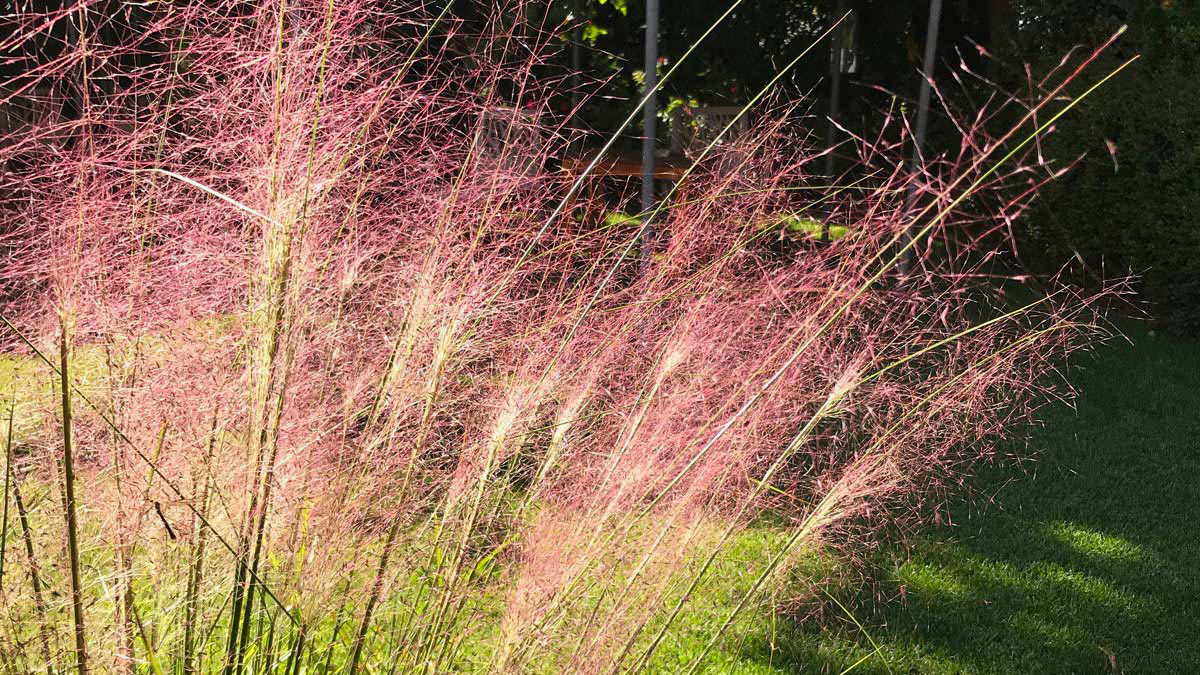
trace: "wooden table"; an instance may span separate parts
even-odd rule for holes
[[[640,177],[642,173],[641,153],[636,151],[610,149],[596,165],[589,175],[599,177]],[[681,180],[692,162],[684,156],[671,154],[665,157],[655,157],[654,179],[677,181]],[[581,175],[599,154],[599,148],[567,154],[563,159],[561,165],[564,172],[576,176]]]
[[[597,208],[598,202],[597,198],[603,179],[610,178],[630,179],[642,177],[641,153],[635,150],[610,149],[586,176],[580,190],[575,192],[567,206],[569,212],[574,210],[578,201],[585,203],[584,219],[599,217],[607,208]],[[670,155],[656,158],[653,178],[657,180],[676,182],[682,180],[692,162],[682,155]],[[566,154],[561,161],[561,170],[572,179],[580,178],[599,154],[600,149],[586,149]]]

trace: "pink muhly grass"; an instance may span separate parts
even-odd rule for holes
[[[555,26],[526,26],[507,11],[470,20],[412,5],[300,0],[290,3],[186,2],[110,15],[88,9],[16,16],[14,36],[32,36],[75,20],[85,39],[0,90],[77,86],[78,119],[44,120],[3,142],[3,312],[11,351],[49,353],[59,313],[75,319],[75,431],[86,601],[121,609],[88,615],[88,656],[98,670],[176,663],[186,672],[297,672],[304,668],[526,671],[537,663],[569,673],[644,669],[729,559],[751,570],[751,583],[711,625],[710,650],[804,553],[826,548],[854,558],[887,530],[915,525],[1060,388],[1063,358],[1104,335],[1099,311],[1118,287],[1089,296],[1056,278],[1026,306],[1008,305],[996,291],[1012,246],[1007,230],[1043,180],[1022,149],[1078,72],[1064,75],[1036,102],[1010,100],[960,123],[962,146],[912,172],[903,158],[905,120],[890,117],[875,139],[855,138],[856,167],[836,180],[813,173],[820,153],[793,138],[794,109],[760,102],[755,130],[709,155],[658,210],[651,260],[640,261],[638,225],[602,226],[560,208],[572,183],[546,167],[572,136],[544,107]],[[484,144],[483,124],[501,103],[542,114],[496,149]],[[851,234],[823,247],[789,231],[786,216],[821,209]],[[730,543],[769,513],[781,521],[766,559],[738,560]],[[1006,105],[1035,111],[998,139],[985,132]],[[27,442],[50,444],[61,418],[43,406]],[[900,282],[891,271],[910,235],[915,265]],[[483,657],[471,656],[470,640],[487,642]],[[67,534],[47,519],[47,537]]]

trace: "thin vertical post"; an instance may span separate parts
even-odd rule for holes
[[[839,113],[841,90],[843,32],[840,28],[833,32],[831,44],[831,83],[829,107],[829,121],[826,140],[827,151],[825,172],[832,183],[836,167],[836,158],[833,152],[836,135],[836,123]],[[846,13],[845,0],[838,0],[836,6],[834,14],[830,17],[832,21],[842,20]],[[828,218],[823,218],[821,242],[829,243],[830,233]]]
[[[571,87],[571,116],[575,115],[581,99],[580,90],[580,73],[582,66],[582,48],[581,43],[582,37],[581,26],[582,8],[583,4],[582,0],[572,0],[571,12],[573,25],[571,33],[571,73],[570,77]]]
[[[917,198],[915,174],[921,170],[923,162],[923,147],[925,142],[928,122],[931,93],[931,85],[935,63],[938,34],[942,4],[942,0],[931,0],[925,47],[923,68],[913,152],[910,167],[914,175],[913,182],[909,187],[906,205],[906,213],[911,212]],[[911,247],[905,249],[898,262],[898,273],[903,280],[911,271],[913,260],[913,251]],[[911,235],[907,230],[901,242],[904,247],[911,243]]]
[[[643,111],[642,176],[641,205],[643,217],[648,219],[655,202],[655,187],[654,182],[655,166],[656,122],[657,106],[656,101],[658,48],[659,0],[646,0],[646,7],[644,84],[646,95]],[[649,263],[655,234],[653,228],[648,222],[642,235],[641,250],[643,264]]]

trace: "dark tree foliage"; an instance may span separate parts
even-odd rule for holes
[[[1189,332],[1200,330],[1200,234],[1194,218],[1200,209],[1200,78],[1200,5],[1182,0],[1121,0],[1064,2],[1060,0],[1027,0],[1021,5],[1022,39],[1026,55],[1036,60],[1035,72],[1057,63],[1070,45],[1092,46],[1126,23],[1130,28],[1115,49],[1094,67],[1091,78],[1098,79],[1123,60],[1140,53],[1141,59],[1086,102],[1045,141],[1045,155],[1061,163],[1083,157],[1074,168],[1049,186],[1027,226],[1028,252],[1052,261],[1078,253],[1099,275],[1132,272],[1142,275],[1144,294],[1154,315],[1169,319],[1176,328]]]
[[[1153,312],[1192,332],[1200,328],[1200,235],[1188,216],[1200,208],[1200,124],[1200,62],[1200,4],[1190,0],[944,0],[936,72],[948,104],[969,110],[995,89],[1028,94],[1029,82],[1054,69],[1074,46],[1073,64],[1127,23],[1130,30],[1089,72],[1093,81],[1136,53],[1142,59],[1074,112],[1042,144],[1052,172],[1083,156],[1082,161],[1043,192],[1039,206],[1024,225],[1021,257],[1049,272],[1078,254],[1099,277],[1137,272]],[[837,0],[748,0],[709,38],[664,88],[662,100],[717,105],[744,103],[783,66],[813,42],[830,23]],[[845,82],[841,119],[850,128],[869,133],[885,107],[912,115],[928,14],[929,0],[846,0],[846,6],[859,9],[859,71]],[[587,126],[606,130],[626,113],[641,89],[644,0],[589,0],[580,3],[585,71],[603,85],[582,114]],[[663,2],[659,51],[669,67],[729,5],[729,0],[693,0],[685,4]],[[789,74],[778,93],[786,99],[806,98],[813,116],[805,122],[820,142],[827,108],[829,49],[820,45]],[[929,152],[953,151],[955,131],[934,109],[929,141]],[[566,22],[570,2],[561,2],[553,10]],[[991,81],[983,82],[964,72],[963,66]]]
[[[749,100],[798,55],[814,45],[836,17],[836,0],[783,1],[779,0],[746,0],[722,25],[702,43],[663,89],[663,99],[710,105],[735,105]],[[844,6],[858,10],[859,72],[848,78],[843,106],[844,118],[852,124],[862,123],[890,102],[890,93],[911,99],[918,88],[929,0],[848,0]],[[599,91],[609,105],[591,105],[585,112],[585,119],[601,129],[628,109],[612,100],[633,102],[641,89],[645,0],[591,0],[581,3],[583,27],[578,36],[585,44],[584,70],[598,81],[607,82]],[[976,67],[984,61],[975,46],[991,43],[991,8],[1008,2],[973,0],[947,0],[943,12],[938,61],[957,64],[961,58]],[[730,5],[730,0],[693,0],[687,3],[662,2],[660,25],[660,72],[679,58]],[[819,117],[826,113],[831,48],[828,40],[815,46],[788,74],[775,92],[791,99],[802,96],[813,103],[812,112]],[[567,2],[553,5],[566,18]]]

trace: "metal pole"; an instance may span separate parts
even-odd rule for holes
[[[828,152],[826,159],[826,173],[832,182],[836,166],[836,159],[833,151],[836,133],[836,122],[839,112],[841,92],[841,82],[843,38],[843,32],[840,28],[833,33],[831,47],[832,52],[831,65],[831,85],[829,109],[829,122],[827,132],[826,145]],[[838,0],[835,11],[830,20],[839,21],[846,13],[845,0]],[[823,218],[821,241],[825,243],[829,242],[830,234],[828,218]]]
[[[920,170],[923,162],[923,149],[927,131],[931,91],[931,83],[935,64],[936,50],[942,5],[942,0],[931,0],[925,47],[922,80],[918,105],[918,112],[913,151],[910,167],[914,174]],[[913,255],[912,248],[907,248],[898,261],[898,273],[903,280],[912,269]],[[917,198],[915,182],[909,186],[906,208],[906,213],[911,212]],[[911,241],[911,234],[907,231],[901,241],[902,245],[908,245]]]
[[[646,6],[644,87],[647,94],[643,112],[642,179],[641,202],[643,217],[648,219],[655,202],[654,178],[655,166],[656,116],[657,111],[656,100],[658,48],[659,0],[646,0]],[[642,237],[641,250],[643,265],[649,262],[655,232],[653,227],[647,224]]]
[[[570,78],[571,86],[571,109],[570,114],[574,117],[580,101],[580,73],[582,66],[581,29],[580,31],[582,12],[582,0],[572,0],[571,17],[574,25],[571,34],[571,74]]]

